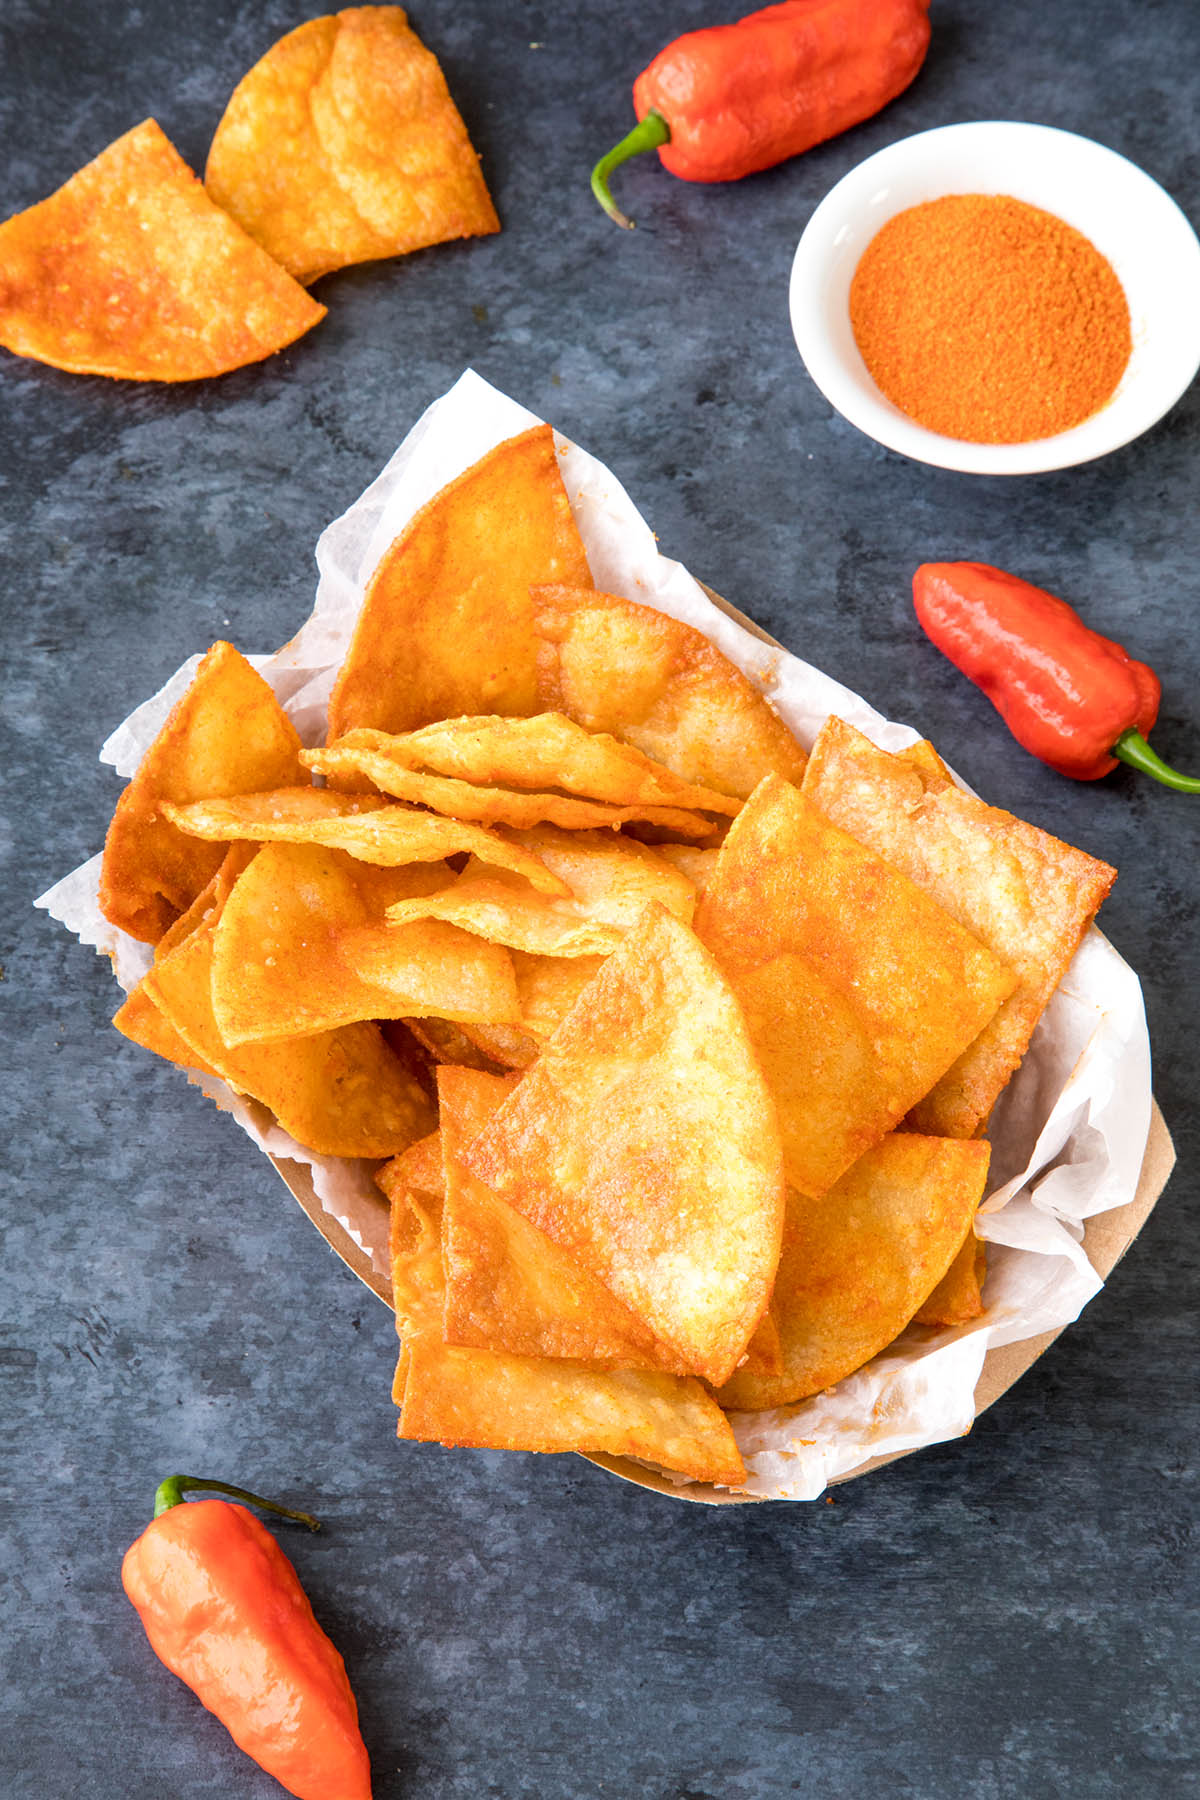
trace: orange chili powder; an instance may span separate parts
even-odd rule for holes
[[[1129,311],[1123,289],[1110,264],[1086,237],[1053,214],[1010,197],[961,193],[940,198],[897,214],[873,237],[856,268],[850,291],[850,317],[858,347],[876,384],[894,404],[924,427],[952,438],[994,444],[1027,442],[1062,432],[1092,415],[1113,395],[1128,362],[1132,346]]]

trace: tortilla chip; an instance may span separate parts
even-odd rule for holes
[[[497,1064],[476,1040],[474,1033],[478,1028],[472,1023],[470,1036],[462,1025],[432,1017],[417,1018],[409,1017],[403,1021],[406,1028],[429,1053],[435,1065],[445,1063],[472,1068],[495,1074],[503,1073],[503,1066]]]
[[[258,847],[252,844],[233,843],[227,846],[226,854],[219,868],[186,911],[175,920],[154,946],[154,960],[160,960],[195,931],[220,914],[239,876],[253,859]]]
[[[494,233],[500,228],[474,151],[436,59],[418,40],[399,6],[357,8],[307,22],[278,41],[239,83],[216,130],[204,178],[211,197],[300,282],[308,284],[324,273],[353,263],[400,255],[447,240]]]
[[[986,1179],[989,1151],[986,1143],[894,1134],[877,1144],[820,1199],[806,1198],[789,1188],[782,1251],[771,1310],[779,1329],[785,1371],[777,1376],[741,1369],[722,1387],[718,1397],[725,1408],[754,1410],[785,1405],[829,1387],[855,1371],[894,1340],[942,1278],[968,1236]]]
[[[306,786],[179,806],[165,805],[163,811],[182,831],[211,840],[242,840],[313,843],[340,850],[361,861],[391,867],[467,854],[477,857],[482,864],[504,868],[523,876],[538,892],[566,896],[572,890],[535,852],[481,827],[391,804],[378,795],[351,795]]]
[[[616,828],[633,820],[647,820],[680,837],[706,839],[712,835],[712,822],[700,813],[678,807],[647,804],[619,806],[565,794],[518,791],[414,771],[401,765],[388,753],[388,735],[361,729],[327,748],[303,751],[304,765],[337,782],[364,777],[383,791],[455,819],[525,829],[547,823],[566,829]]]
[[[646,753],[686,780],[744,800],[767,773],[798,782],[805,768],[806,754],[760,692],[725,655],[698,630],[649,607],[608,594],[566,586],[542,586],[533,590],[539,705],[561,711],[593,732],[609,732]]]
[[[512,957],[523,1024],[526,1031],[539,1041],[548,1037],[557,1029],[601,967],[603,959],[599,957],[571,959],[531,956],[513,950]]]
[[[536,678],[530,583],[561,580],[580,586],[590,583],[588,564],[561,477],[550,427],[543,424],[500,444],[442,490],[413,517],[376,568],[329,706],[330,742],[359,726],[401,733],[443,718],[488,713],[523,715],[537,711]]]
[[[545,827],[522,835],[522,843],[536,846],[568,891],[565,900],[532,891],[528,883],[510,874],[490,874],[486,866],[472,858],[452,886],[432,895],[415,897],[388,908],[389,922],[400,925],[422,918],[437,918],[527,954],[574,957],[604,955],[614,950],[650,901],[657,900],[689,924],[694,910],[694,889],[689,881],[646,847],[608,832],[566,833]]]
[[[132,1042],[151,1051],[181,1068],[211,1075],[217,1074],[179,1034],[145,991],[144,984],[139,984],[128,996],[113,1018],[112,1024]]]
[[[1012,972],[906,877],[831,823],[790,784],[768,776],[731,826],[715,872],[698,910],[696,928],[734,987],[779,1110],[789,1180],[804,1193],[821,1194],[899,1121],[981,1030],[1016,984]]]
[[[818,737],[802,791],[830,819],[905,874],[1015,972],[1019,982],[997,1014],[910,1112],[912,1127],[936,1135],[970,1138],[984,1121],[1023,1056],[1037,1022],[1115,878],[1115,869],[953,786],[939,761],[888,755],[839,718],[829,718]]]
[[[726,1418],[698,1381],[649,1370],[598,1370],[582,1362],[537,1358],[448,1345],[423,1333],[408,1340],[399,1438],[452,1445],[545,1452],[576,1451],[638,1457],[697,1481],[740,1487],[747,1477]]]
[[[703,847],[691,844],[662,843],[654,846],[655,854],[667,861],[689,880],[694,890],[697,901],[707,888],[716,867],[720,847]]]
[[[213,376],[272,355],[318,323],[326,312],[212,201],[154,121],[149,119],[111,144],[51,197],[0,225],[0,343],[15,353],[69,371],[129,379],[174,382]]]
[[[483,1061],[489,1061],[503,1070],[523,1070],[531,1065],[539,1051],[538,1041],[530,1034],[513,1027],[472,1024],[462,1027],[467,1037],[483,1054]]]
[[[142,986],[186,1043],[231,1087],[266,1106],[290,1135],[320,1155],[377,1158],[395,1155],[429,1131],[434,1121],[431,1106],[420,1088],[386,1046],[376,1025],[361,1023],[308,1037],[230,1048],[223,1040],[212,1010],[213,926],[210,922],[152,968]]]
[[[445,1342],[519,1353],[687,1373],[683,1366],[619,1300],[582,1266],[506,1202],[469,1174],[459,1157],[514,1088],[519,1077],[497,1078],[466,1069],[442,1068],[438,1083],[445,1184],[443,1251],[446,1287],[443,1334]]]
[[[659,906],[650,906],[642,922],[603,965],[517,1088],[460,1158],[468,1170],[582,1262],[695,1372],[719,1383],[736,1367],[767,1305],[779,1248],[782,1211],[781,1158],[774,1109],[732,992],[692,931]]]
[[[442,1197],[421,1189],[398,1189],[391,1202],[390,1236],[392,1301],[398,1330],[406,1339],[420,1333],[440,1334],[443,1296],[441,1239]]]
[[[938,1327],[965,1323],[983,1314],[982,1287],[986,1274],[986,1245],[972,1233],[966,1240],[942,1280],[914,1315],[913,1323]]]
[[[202,659],[194,679],[146,753],[119,800],[106,837],[99,892],[100,907],[108,921],[141,941],[155,943],[198,896],[225,859],[225,848],[188,835],[169,822],[162,810],[164,801],[180,803],[288,784],[303,779],[297,759],[300,740],[268,686],[231,644],[218,641]]]
[[[215,932],[213,966],[213,1008],[225,1042],[232,1045],[287,1038],[367,1020],[430,1014],[520,1023],[519,1006],[510,960],[502,949],[434,920],[393,929],[384,923],[386,907],[394,901],[451,878],[444,864],[419,864],[397,869],[379,868],[314,844],[265,845],[235,886]]]

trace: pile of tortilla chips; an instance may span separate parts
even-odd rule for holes
[[[120,137],[48,199],[0,225],[0,343],[14,352],[72,372],[174,382],[217,375],[267,357],[297,339],[326,315],[303,287],[334,269],[500,228],[479,165],[436,59],[416,38],[399,6],[357,8],[308,22],[276,43],[239,84],[217,129],[202,186],[152,119]]]
[[[327,744],[304,749],[270,690],[230,645],[214,645],[120,800],[105,849],[101,898],[107,918],[155,947],[153,967],[116,1016],[126,1035],[186,1068],[219,1075],[318,1153],[373,1159],[390,1206],[400,1436],[460,1445],[631,1456],[686,1479],[738,1487],[746,1476],[726,1414],[787,1405],[841,1381],[907,1329],[966,1321],[981,1311],[982,1247],[972,1231],[988,1172],[987,1119],[1113,877],[1112,869],[959,790],[927,743],[895,756],[831,717],[807,757],[755,687],[696,630],[627,598],[595,592],[545,425],[502,442],[416,514],[376,568],[331,700]]]

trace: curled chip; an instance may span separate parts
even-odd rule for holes
[[[421,862],[439,862],[453,855],[470,854],[483,864],[506,868],[524,877],[540,893],[568,896],[571,888],[533,850],[480,827],[386,802],[381,796],[340,794],[327,789],[300,787],[178,806],[165,805],[164,812],[182,831],[212,840],[313,843],[345,852],[358,860],[389,867]]]
[[[904,873],[1015,972],[1019,983],[997,1013],[926,1096],[916,1102],[910,1120],[915,1129],[941,1135],[970,1138],[984,1120],[1023,1056],[1037,1022],[1115,878],[1115,869],[955,787],[931,747],[918,745],[900,757],[888,754],[839,718],[829,718],[817,739],[801,792],[825,815]]]
[[[358,863],[341,852],[301,843],[264,846],[235,886],[215,931],[212,1002],[224,1040],[230,1044],[270,1041],[369,1020],[428,1014],[518,1024],[519,1011],[512,964],[504,950],[435,920],[395,929],[384,924],[386,907],[400,897],[433,887],[450,876],[446,865],[420,864],[394,870]]]
[[[978,1140],[962,1141],[895,1133],[875,1146],[818,1200],[788,1189],[782,1252],[770,1310],[779,1332],[783,1371],[773,1374],[740,1368],[719,1392],[726,1408],[755,1410],[784,1405],[822,1390],[849,1375],[895,1339],[943,1277],[967,1238],[986,1180],[990,1146]]]
[[[789,1181],[806,1193],[820,1194],[902,1118],[981,1031],[1016,984],[1015,974],[908,878],[830,822],[789,783],[768,776],[732,825],[697,913],[696,928],[734,987],[779,1110]]]
[[[209,197],[154,121],[149,119],[111,144],[51,197],[0,225],[0,342],[13,352],[69,371],[141,380],[174,382],[214,376],[269,356],[295,340],[323,318],[325,311]]]
[[[651,607],[590,589],[546,585],[533,593],[539,703],[563,712],[593,732],[610,732],[646,753],[684,779],[744,799],[768,773],[798,782],[805,768],[806,754],[757,688],[702,632]]]
[[[468,1170],[582,1262],[693,1371],[718,1384],[735,1369],[767,1305],[779,1251],[783,1197],[780,1145],[775,1111],[734,996],[718,969],[689,928],[658,906],[649,906],[642,922],[604,963],[518,1086],[460,1158]]]
[[[193,680],[142,759],[131,782],[120,797],[106,838],[100,884],[100,905],[106,919],[139,940],[154,943],[188,909],[225,859],[225,846],[190,836],[168,820],[163,805],[246,792],[300,781],[300,739],[266,683],[232,645],[218,641],[202,660]]]
[[[447,240],[497,232],[500,228],[472,146],[436,59],[417,39],[399,6],[359,7],[307,22],[278,41],[239,83],[216,130],[204,178],[211,197],[297,279],[305,284],[348,264],[399,255]]]
[[[383,741],[375,734],[353,734],[349,743],[367,741],[401,767],[473,783],[519,790],[553,790],[623,806],[674,806],[734,815],[739,803],[727,795],[688,783],[640,751],[607,733],[590,732],[558,712],[522,718],[482,716],[451,718]]]
[[[560,473],[551,428],[543,424],[498,445],[421,508],[384,555],[374,573],[330,701],[329,741],[359,726],[400,733],[443,718],[488,713],[523,715],[538,710],[530,585],[547,581],[591,582],[588,562]]]

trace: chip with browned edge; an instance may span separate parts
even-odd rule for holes
[[[766,1307],[779,1251],[783,1197],[781,1154],[775,1111],[736,1000],[715,963],[689,928],[656,904],[601,967],[519,1085],[461,1157],[467,1169],[581,1261],[695,1372],[717,1383],[732,1373]]]
[[[542,424],[500,444],[442,490],[413,517],[376,567],[329,705],[329,741],[360,725],[400,733],[447,717],[488,713],[523,715],[538,710],[530,585],[561,580],[580,587],[591,583],[587,559],[560,473],[551,428]]]
[[[770,1309],[779,1329],[783,1369],[777,1376],[740,1368],[719,1392],[721,1403],[728,1408],[754,1410],[783,1405],[822,1390],[849,1375],[894,1340],[944,1275],[968,1236],[986,1179],[990,1146],[979,1140],[951,1140],[897,1133],[879,1142],[818,1200],[788,1189],[783,1248]]]
[[[435,56],[416,37],[399,6],[371,6],[310,20],[275,43],[239,83],[216,130],[204,176],[209,195],[301,283],[310,283],[326,272],[358,262],[399,255],[452,239],[495,233],[500,227],[474,151]]]
[[[304,779],[297,759],[301,741],[267,684],[231,644],[218,641],[203,658],[193,680],[142,759],[135,774],[118,801],[106,838],[98,899],[106,919],[134,937],[153,944],[193,902],[225,859],[225,846],[190,836],[171,823],[162,810],[164,801],[180,803],[285,785]]]
[[[0,225],[0,343],[13,352],[69,371],[130,379],[175,382],[217,375],[274,354],[317,324],[326,312],[211,199],[153,120],[147,120],[114,142],[49,198]]]
[[[594,732],[610,732],[638,748],[686,780],[744,799],[769,772],[799,782],[805,766],[805,752],[760,692],[702,632],[655,609],[591,589],[545,586],[533,590],[539,704],[562,712]]]
[[[460,1152],[477,1136],[520,1078],[491,1076],[463,1068],[442,1067],[438,1075],[439,1113],[444,1162],[445,1198],[442,1227],[445,1280],[444,1338],[447,1342],[508,1351],[522,1355],[563,1357],[628,1367],[659,1368],[686,1374],[686,1368],[598,1279],[520,1213],[470,1174],[460,1159]]]
[[[910,1114],[913,1128],[940,1136],[971,1137],[984,1120],[1023,1056],[1037,1022],[1062,977],[1088,925],[1116,878],[1114,868],[955,787],[935,758],[932,768],[923,746],[901,756],[890,755],[842,720],[831,716],[817,739],[801,792],[831,820],[903,872],[1014,970],[1020,981],[998,1012]]]
[[[1016,975],[914,883],[827,819],[788,782],[768,776],[731,826],[696,916],[696,929],[726,974],[744,1010],[752,1039],[779,1109],[788,1179],[804,1193],[821,1193],[904,1116],[984,1027],[1016,984]]]
[[[264,847],[237,882],[216,928],[213,955],[213,1009],[226,1044],[271,1041],[366,1020],[426,1015],[520,1023],[513,967],[505,949],[433,919],[395,928],[385,925],[386,906],[402,897],[426,890],[451,877],[446,865],[424,863],[385,869],[312,844],[271,844]]]
[[[986,1243],[971,1232],[943,1278],[914,1315],[914,1323],[935,1326],[961,1324],[980,1316],[983,1311],[982,1289],[986,1273]]]

